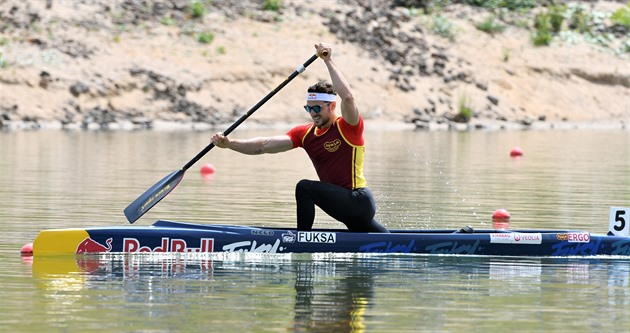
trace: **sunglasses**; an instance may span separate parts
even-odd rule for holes
[[[310,114],[311,112],[320,113],[322,109],[322,106],[319,105],[313,106],[304,105],[304,110],[305,108],[306,112]],[[331,102],[327,102],[326,105],[329,105],[330,103]]]

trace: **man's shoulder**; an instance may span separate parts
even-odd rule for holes
[[[301,136],[308,132],[313,125],[312,123],[310,124],[303,124],[297,125],[290,129],[287,133],[287,135],[291,136],[298,135],[296,136]]]
[[[302,141],[307,132],[310,130],[313,125],[314,124],[303,124],[292,127],[286,134],[291,138],[291,139],[293,143],[293,147],[298,147],[302,145]]]

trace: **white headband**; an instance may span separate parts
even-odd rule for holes
[[[336,101],[336,95],[332,94],[322,93],[318,93],[311,92],[307,93],[307,101],[319,101],[332,102]]]

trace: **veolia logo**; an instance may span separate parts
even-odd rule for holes
[[[341,141],[338,139],[336,139],[330,142],[326,142],[324,145],[325,149],[330,152],[334,152],[338,150],[341,144]]]

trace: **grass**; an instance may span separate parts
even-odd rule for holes
[[[482,7],[492,10],[496,10],[498,9],[505,8],[511,11],[527,11],[536,6],[536,0],[466,0],[467,3],[471,5]]]
[[[1,52],[0,54],[0,68],[7,68],[9,65],[7,61],[3,59],[2,54]]]
[[[460,97],[459,102],[458,114],[455,118],[456,121],[464,123],[468,123],[472,117],[473,113],[472,107],[470,105],[469,98],[465,94]]]
[[[476,27],[480,30],[493,35],[499,33],[503,32],[505,29],[505,25],[501,24],[493,15],[482,22],[477,24]]]
[[[173,18],[164,16],[160,22],[160,23],[165,26],[174,26],[175,24],[175,22]]]

